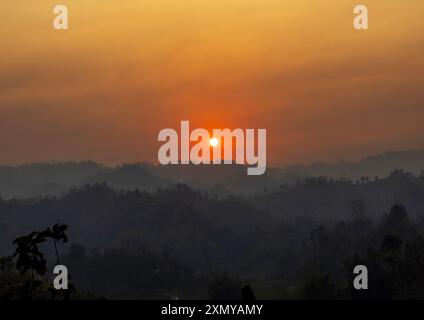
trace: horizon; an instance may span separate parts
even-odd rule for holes
[[[5,164],[1,163],[0,167],[5,167],[16,168],[37,165],[53,165],[76,164],[75,165],[92,163],[107,168],[118,168],[127,165],[146,165],[160,168],[164,166],[159,163],[146,160],[143,160],[131,162],[124,162],[116,164],[109,164],[104,162],[88,159],[83,160],[71,160],[59,161],[55,160],[45,161],[38,161],[26,163],[10,164]],[[326,165],[357,164],[362,161],[377,157],[386,156],[392,154],[422,153],[424,154],[424,149],[406,149],[404,150],[387,150],[381,153],[371,154],[361,158],[348,160],[344,159],[332,162],[327,162],[318,160],[313,162],[299,163],[293,163],[271,166],[269,166],[267,170],[272,169],[285,169],[298,166],[304,167],[308,167],[316,165]],[[176,167],[197,167],[208,166],[204,164],[180,164]],[[226,164],[223,163],[215,166],[241,166],[246,167],[249,165],[243,164],[236,164],[238,163]],[[172,165],[165,165],[166,168]]]

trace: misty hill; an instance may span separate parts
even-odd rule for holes
[[[217,265],[230,267],[261,254],[271,259],[280,249],[275,248],[276,243],[291,248],[301,245],[300,238],[308,237],[310,230],[325,225],[330,228],[340,221],[367,220],[369,225],[381,220],[396,202],[406,206],[410,219],[418,223],[424,222],[424,176],[414,176],[398,170],[387,178],[358,184],[348,181],[319,178],[310,178],[290,187],[283,187],[280,191],[248,197],[228,197],[219,199],[204,191],[198,190],[179,184],[153,192],[129,191],[117,191],[104,184],[89,185],[71,191],[59,198],[27,200],[0,200],[0,255],[10,251],[12,240],[19,235],[31,232],[59,222],[69,225],[69,235],[73,242],[81,244],[88,248],[122,248],[130,246],[143,246],[158,254],[167,252],[183,263],[199,269],[207,269]],[[352,230],[360,233],[363,227]],[[274,240],[283,237],[286,241]]]
[[[189,166],[178,165],[172,166],[157,166],[146,163],[125,164],[117,167],[109,167],[93,162],[42,163],[20,166],[0,166],[0,196],[4,198],[30,198],[48,196],[61,196],[71,188],[78,188],[86,184],[101,183],[105,182],[113,189],[154,191],[158,188],[163,188],[176,183],[186,184],[196,189],[205,190],[216,196],[224,197],[231,194],[240,194],[249,195],[279,190],[281,185],[291,185],[302,178],[323,176],[356,180],[362,177],[369,177],[373,179],[377,176],[381,178],[387,177],[393,170],[400,169],[417,175],[424,167],[424,151],[391,151],[380,155],[372,156],[363,159],[358,162],[344,162],[333,164],[317,163],[309,165],[296,165],[283,168],[268,168],[266,174],[261,176],[246,176],[246,167],[238,165],[227,165],[215,166],[211,165]]]
[[[363,204],[361,212],[371,219],[379,219],[383,211],[395,203],[401,203],[408,204],[408,209],[413,216],[424,216],[424,175],[415,176],[400,170],[395,170],[386,178],[373,180],[365,178],[359,181],[321,177],[307,178],[298,182],[293,187],[282,186],[280,190],[254,196],[248,199],[253,206],[260,208],[274,216],[282,218],[288,221],[296,219],[300,216],[310,219],[323,221],[327,223],[339,219],[346,219],[348,214],[352,212],[352,203],[358,201]]]
[[[424,170],[424,151],[416,150],[409,151],[389,151],[385,153],[377,155],[369,156],[357,162],[342,162],[333,164],[321,163],[316,163],[306,166],[296,165],[287,167],[283,170],[285,174],[290,174],[308,176],[325,176],[338,178],[342,177],[354,179],[358,179],[361,177],[369,177],[374,178],[375,176],[382,177],[386,177],[392,172],[397,169],[406,171],[415,174],[417,174]]]
[[[78,188],[86,184],[97,183],[103,183],[104,182],[117,189],[127,189],[154,190],[161,186],[169,185],[170,181],[161,178],[156,176],[149,170],[147,165],[141,164],[128,164],[116,167],[109,167],[93,162],[89,161],[77,163],[73,162],[59,163],[40,163],[14,167],[10,166],[4,166],[0,167],[0,196],[4,198],[31,198],[49,196],[59,196],[65,193],[72,188]]]
[[[241,253],[241,241],[257,228],[268,229],[273,225],[273,219],[265,213],[240,199],[234,198],[219,200],[211,198],[203,192],[193,190],[186,186],[179,185],[153,193],[134,191],[118,192],[105,185],[96,185],[86,186],[81,189],[71,191],[62,198],[53,199],[0,201],[0,250],[3,254],[10,246],[11,241],[19,234],[48,225],[55,221],[63,221],[70,226],[70,236],[74,241],[90,248],[123,247],[128,244],[143,245],[158,253],[168,252],[182,261],[191,264],[195,262],[200,268],[206,263],[224,263],[235,258],[235,252]]]

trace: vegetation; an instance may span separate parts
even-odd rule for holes
[[[0,249],[4,255],[11,251],[13,239],[20,234],[28,234],[15,240],[16,254],[0,259],[0,299],[51,299],[49,273],[53,263],[66,265],[79,292],[92,292],[96,298],[156,299],[191,298],[233,299],[242,297],[242,288],[249,284],[257,299],[424,299],[424,176],[395,171],[387,178],[354,180],[319,177],[300,180],[294,185],[258,193],[249,197],[233,196],[218,198],[202,190],[196,190],[185,185],[176,185],[153,192],[134,191],[117,191],[104,184],[95,184],[72,190],[62,197],[25,200],[12,199],[0,201]],[[369,291],[357,291],[352,289],[353,267],[359,264],[367,265],[369,272]],[[28,230],[42,230],[56,221],[61,221],[69,225],[69,234],[72,244],[66,247],[66,253],[59,254],[59,243],[67,240],[64,227],[59,225],[43,231],[28,233]],[[70,298],[94,297],[79,293]]]

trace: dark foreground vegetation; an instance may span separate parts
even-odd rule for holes
[[[175,185],[152,192],[138,191],[117,191],[104,184],[89,185],[70,191],[62,197],[24,200],[10,199],[0,201],[0,252],[4,256],[0,261],[0,299],[50,299],[49,288],[53,276],[51,271],[58,259],[68,267],[76,292],[71,298],[187,299],[191,298],[240,299],[243,286],[249,283],[258,299],[424,299],[424,176],[397,171],[385,179],[365,178],[355,181],[320,177],[301,180],[291,186],[281,185],[278,190],[264,191],[248,197],[232,196],[220,198],[184,185]],[[29,273],[23,273],[18,261],[19,255],[11,256],[18,248],[19,241],[12,244],[13,240],[34,230],[43,230],[58,222],[68,225],[66,233],[70,241],[66,243],[49,241],[51,234],[41,234],[49,238],[37,245],[45,260],[45,269],[37,277],[40,292],[28,288]],[[353,267],[359,264],[367,265],[369,272],[369,291],[354,291],[352,287]]]

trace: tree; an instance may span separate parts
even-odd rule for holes
[[[15,251],[12,257],[16,259],[16,268],[22,277],[30,270],[29,295],[30,299],[33,299],[34,293],[45,281],[43,278],[47,270],[47,261],[38,246],[49,239],[53,240],[58,265],[61,263],[57,246],[57,241],[67,242],[67,237],[64,231],[67,229],[67,225],[55,224],[52,229],[48,228],[40,232],[34,231],[27,235],[16,238],[13,243],[16,247]],[[64,289],[64,298],[68,299],[70,294],[74,289],[73,285],[69,285],[69,291]],[[53,298],[57,296],[57,291],[53,289],[50,291]]]

